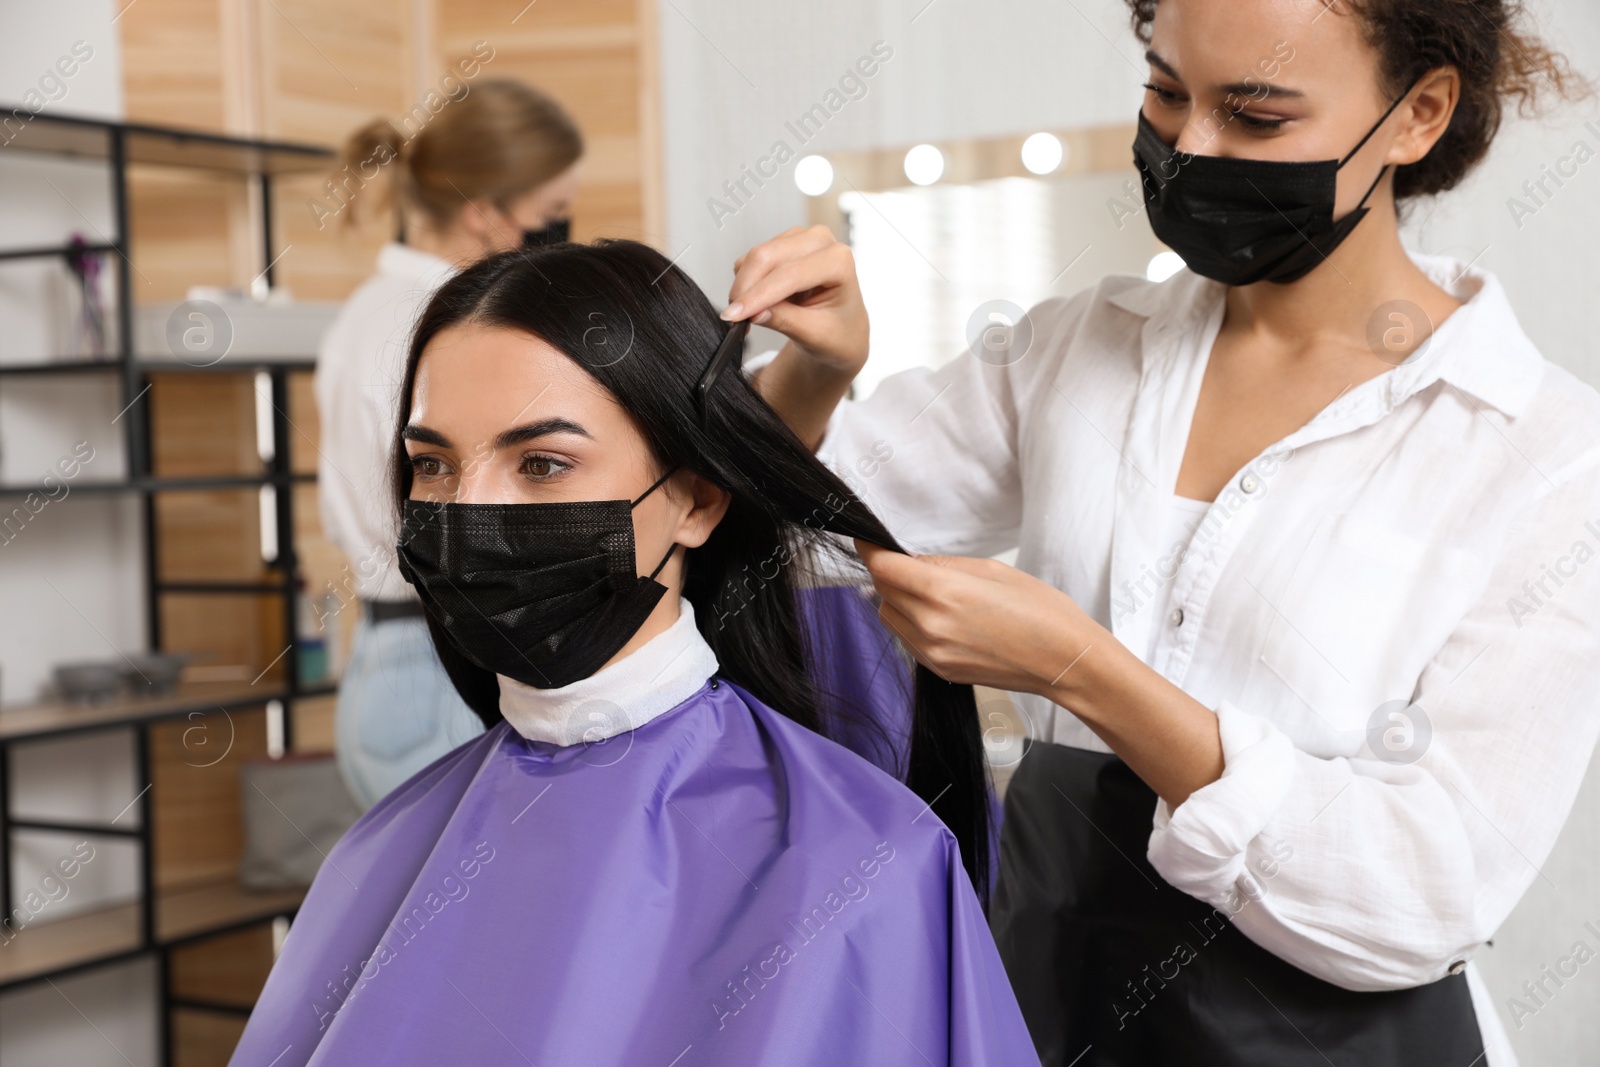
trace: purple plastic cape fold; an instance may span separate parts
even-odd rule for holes
[[[824,733],[903,782],[908,767],[913,701],[913,684],[910,664],[877,615],[875,605],[861,588],[846,585],[806,587],[797,591],[798,614],[807,636],[807,667],[829,726]]]
[[[329,854],[305,900],[231,1062],[239,1067],[638,1064],[647,1065],[1035,1065],[1039,1062],[952,836],[915,795],[858,756],[787,719],[732,684],[715,679],[678,707],[636,729],[604,741],[562,748],[521,738],[505,722],[432,764],[365,814]]]
[[[808,670],[818,692],[820,706],[835,713],[823,732],[902,782],[907,778],[914,696],[914,685],[910,662],[877,614],[877,609],[865,591],[856,586],[807,587],[798,591],[799,615],[808,635]],[[1003,805],[991,789],[989,796],[991,827],[989,865],[990,886],[996,885],[999,872],[999,846],[1004,814]]]

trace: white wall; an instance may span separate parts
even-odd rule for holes
[[[67,494],[32,515],[14,538],[0,542],[0,671],[0,704],[36,700],[55,661],[115,657],[116,653],[142,650],[145,639],[139,587],[140,547],[137,502],[130,496],[95,496],[70,490],[75,482],[124,476],[123,422],[112,423],[122,405],[114,371],[94,376],[0,379],[0,484],[40,486],[46,473],[80,441],[88,442],[95,455],[68,485]],[[49,5],[7,5],[0,17],[0,104],[21,104],[31,90],[49,98],[45,111],[118,118],[123,114],[119,42],[113,24],[114,0],[98,0],[77,7],[71,19]],[[107,240],[113,231],[106,168],[8,151],[0,153],[0,243],[7,247],[62,243],[75,231],[92,241]],[[0,264],[0,361],[36,362],[62,354],[70,336],[66,273],[59,262],[17,261]],[[71,76],[52,84],[56,63],[82,40],[92,51]],[[25,500],[16,496],[0,498],[0,517],[9,516]]]
[[[1131,121],[1141,97],[1134,66],[1142,52],[1126,29],[1119,2],[1075,0],[1076,7],[1098,17],[1096,27],[1058,0],[940,0],[866,4],[829,0],[800,9],[778,4],[743,4],[720,0],[677,0],[661,9],[668,239],[679,263],[718,299],[726,295],[733,259],[753,244],[805,220],[804,200],[792,181],[792,163],[719,227],[706,203],[781,140],[800,153],[908,146],[919,142]],[[785,126],[819,101],[878,40],[894,53],[867,82],[866,96],[847,104],[805,145]],[[1120,44],[1117,52],[1099,35],[1103,32]]]
[[[0,551],[0,703],[36,700],[54,662],[70,659],[106,658],[145,647],[139,514],[133,497],[70,492],[46,505]],[[150,963],[136,962],[0,995],[0,1063],[12,1067],[67,1063],[111,1067],[154,1063],[155,1020]],[[121,118],[123,106],[119,41],[113,23],[117,0],[87,0],[70,6],[7,4],[0,8],[0,103],[16,105],[30,89],[55,97],[45,107],[64,113]],[[88,441],[96,452],[74,481],[123,477],[122,423],[112,422],[122,404],[111,372],[99,377],[0,379],[0,484],[34,484],[79,441]],[[111,234],[106,168],[0,151],[0,247],[62,242],[72,231]],[[128,740],[116,733],[18,750],[12,796],[19,813],[103,821],[117,814],[135,793]],[[64,352],[68,335],[67,290],[60,264],[5,263],[0,280],[0,361],[38,361]],[[95,856],[71,882],[69,894],[40,913],[39,922],[130,893],[136,883],[136,858],[126,842],[95,839]],[[19,893],[34,888],[45,869],[72,849],[70,838],[29,833],[17,839],[13,885]],[[94,51],[59,88],[44,78],[79,40]],[[0,497],[0,516],[23,501]]]
[[[805,219],[804,200],[792,184],[792,164],[718,227],[705,203],[781,139],[802,148],[783,124],[816,103],[849,65],[881,39],[895,50],[861,98],[845,105],[804,152],[905,146],[926,140],[992,136],[1131,121],[1139,104],[1143,65],[1121,0],[902,0],[864,5],[857,0],[821,0],[803,7],[715,0],[675,0],[661,9],[668,235],[671,251],[716,299],[725,297],[733,259],[753,244]],[[1473,259],[1502,277],[1525,328],[1549,358],[1600,386],[1600,157],[1588,162],[1518,227],[1506,202],[1569,153],[1579,138],[1600,154],[1600,108],[1591,102],[1539,122],[1510,121],[1485,164],[1460,190],[1413,211],[1406,230],[1413,247]],[[1600,953],[1600,940],[1582,925],[1591,919],[1600,930],[1600,774],[1591,774],[1554,856],[1480,962],[1525,1067],[1592,1062],[1600,1045],[1600,962],[1591,963],[1520,1027],[1510,1021],[1506,1000],[1583,940]],[[1534,0],[1531,7],[1549,39],[1565,50],[1579,69],[1600,79],[1600,5],[1591,0]]]
[[[130,1010],[129,1005],[146,1001],[156,979],[150,960],[140,960],[55,980],[55,984],[29,987],[0,999],[0,1033],[5,1036],[0,1048],[0,1062],[7,1067],[144,1067],[155,1064],[155,1014],[151,1009]],[[94,1021],[93,1028],[84,1023],[84,1018]]]
[[[1600,387],[1600,284],[1600,252],[1595,243],[1600,234],[1600,103],[1592,100],[1580,105],[1566,106],[1537,121],[1510,117],[1484,164],[1459,188],[1430,204],[1419,204],[1408,220],[1408,235],[1416,247],[1470,259],[1482,253],[1479,263],[1501,277],[1524,328],[1548,358]],[[1530,4],[1547,39],[1564,51],[1578,70],[1600,82],[1600,5],[1590,0],[1537,0]],[[1580,139],[1594,155],[1585,165],[1565,165],[1578,173],[1560,188],[1551,180],[1546,186],[1553,194],[1539,207],[1522,188],[1570,155]],[[1535,213],[1515,220],[1507,202],[1514,197],[1533,208]]]

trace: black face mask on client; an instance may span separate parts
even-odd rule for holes
[[[399,570],[461,655],[480,668],[540,688],[557,688],[591,675],[620,651],[668,591],[655,579],[678,546],[673,544],[648,577],[637,575],[632,510],[676,472],[674,466],[635,499],[534,503],[478,504],[405,500],[402,511],[403,531],[397,549]],[[711,385],[741,350],[749,323],[741,321],[729,329],[694,391],[703,418]]]
[[[494,504],[440,503],[408,499],[403,506],[404,535],[398,547],[398,568],[461,654],[476,666],[538,688],[556,688],[593,674],[629,641],[668,590],[654,579],[678,545],[672,545],[649,577],[637,576],[632,509],[674,473],[670,471],[634,500]]]
[[[1266,280],[1282,284],[1298,280],[1326,259],[1371,209],[1365,205],[1389,167],[1385,165],[1356,208],[1335,222],[1334,217],[1338,171],[1361,149],[1417,84],[1414,80],[1344,159],[1300,162],[1233,158],[1182,153],[1167,144],[1140,111],[1133,155],[1142,178],[1146,208],[1154,234],[1177,253],[1193,272],[1232,287]]]

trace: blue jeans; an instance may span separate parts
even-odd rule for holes
[[[485,731],[481,719],[461,700],[438,658],[424,620],[417,618],[392,619],[375,625],[363,615],[356,625],[351,656],[339,687],[335,720],[337,764],[347,787],[364,811],[434,760]]]

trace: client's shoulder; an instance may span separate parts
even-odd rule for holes
[[[721,687],[747,707],[769,743],[766,747],[781,771],[791,798],[791,821],[798,815],[823,832],[853,824],[873,831],[897,851],[944,864],[956,852],[954,836],[931,810],[926,802],[896,778],[848,748],[804,726],[772,708],[738,685],[721,680]]]
[[[417,821],[443,823],[460,802],[485,761],[501,744],[510,726],[503,721],[488,731],[448,752],[417,772],[382,798],[353,824],[342,840],[354,840],[381,832],[382,828],[398,823],[414,826]]]

